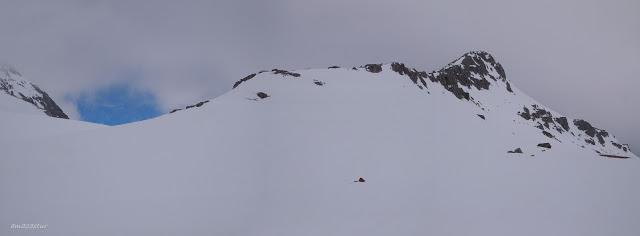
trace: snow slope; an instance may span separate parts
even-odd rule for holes
[[[12,113],[26,114],[37,115],[41,115],[43,114],[41,110],[34,106],[30,105],[28,105],[25,103],[12,96],[9,96],[5,94],[0,94],[0,110]]]
[[[9,235],[394,235],[639,235],[640,227],[636,222],[640,217],[639,160],[610,134],[567,117],[566,129],[561,115],[537,103],[508,82],[501,66],[486,52],[471,52],[440,70],[428,73],[407,68],[400,64],[372,64],[356,68],[315,69],[296,71],[274,70],[251,75],[235,84],[233,90],[208,102],[143,122],[58,135],[54,138],[9,139],[1,143],[0,174],[0,222],[4,225],[30,223],[48,224],[47,229],[33,230],[7,229]],[[551,148],[538,147],[539,143],[549,143]],[[523,153],[506,153],[520,147]],[[627,158],[611,158],[598,155],[604,154]],[[353,182],[362,176],[364,183]],[[34,123],[49,121],[24,121]]]
[[[76,133],[108,127],[104,125],[86,122],[64,119],[54,119],[44,115],[41,111],[37,111],[35,114],[31,114],[20,112],[7,111],[0,108],[0,139],[0,149],[4,149],[6,146],[21,145],[26,145],[28,149],[30,145],[37,145],[38,139],[55,138],[59,137],[63,138],[67,135],[72,135]],[[22,109],[32,107],[20,102],[18,107]]]

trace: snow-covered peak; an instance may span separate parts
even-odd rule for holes
[[[484,73],[491,73],[495,78],[507,79],[503,68],[491,54],[485,51],[472,51],[467,53],[466,53],[457,59],[447,65],[445,68],[456,66],[460,66],[463,68],[472,68],[479,67],[485,70],[477,70],[480,71],[484,71]],[[492,74],[495,72],[496,74]]]
[[[519,90],[508,81],[503,67],[492,55],[484,51],[472,51],[458,58],[439,70],[429,73],[409,67],[402,63],[396,62],[388,64],[368,64],[360,67],[342,68],[335,66],[324,69],[299,70],[291,71],[280,69],[259,72],[245,77],[234,84],[234,90],[248,91],[243,86],[251,88],[243,98],[256,101],[264,99],[256,92],[270,93],[266,91],[254,89],[256,83],[264,87],[282,86],[291,89],[297,90],[301,83],[307,83],[311,86],[322,87],[334,87],[326,90],[327,94],[334,94],[337,86],[343,86],[340,90],[356,90],[352,86],[353,81],[359,81],[357,90],[370,89],[375,91],[388,88],[380,88],[364,80],[360,80],[355,78],[367,78],[371,80],[389,80],[388,86],[406,86],[418,88],[412,92],[421,92],[430,95],[416,104],[423,104],[422,109],[437,111],[443,106],[450,107],[455,105],[433,104],[432,101],[451,100],[456,105],[465,104],[468,112],[483,119],[493,119],[498,118],[505,121],[499,124],[500,129],[518,130],[520,125],[524,125],[539,141],[533,145],[548,143],[552,145],[573,145],[583,149],[588,149],[601,156],[624,158],[634,156],[627,145],[620,142],[606,131],[593,126],[588,122],[581,119],[571,119],[541,104]],[[339,82],[330,82],[334,78],[339,78]],[[402,96],[401,92],[390,96]],[[289,82],[284,84],[273,80]],[[470,133],[479,131],[469,129]],[[359,96],[354,92],[353,96]]]
[[[24,79],[21,73],[17,71],[14,67],[4,64],[6,65],[0,65],[0,90],[6,95],[16,98],[15,103],[24,104],[24,106],[35,106],[35,108],[42,111],[47,115],[52,117],[68,119],[68,117],[56,103],[51,98],[47,93],[34,84]],[[22,105],[10,104],[12,100],[10,99],[3,98],[3,107],[9,106],[14,107]]]

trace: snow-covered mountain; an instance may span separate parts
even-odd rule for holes
[[[599,154],[624,158],[631,156],[631,152],[627,144],[622,144],[606,131],[592,126],[589,122],[581,119],[572,119],[553,111],[537,102],[512,86],[507,79],[503,68],[489,53],[482,51],[476,51],[465,54],[438,71],[427,72],[409,68],[402,63],[378,64],[370,64],[357,68],[324,71],[312,70],[296,73],[278,69],[252,74],[236,82],[233,87],[238,87],[247,81],[256,79],[291,78],[303,80],[307,77],[311,77],[314,84],[318,86],[324,86],[323,77],[332,77],[347,78],[361,76],[363,71],[379,75],[363,74],[375,78],[382,78],[406,80],[412,82],[415,88],[421,90],[413,92],[426,93],[430,95],[435,91],[434,97],[441,93],[448,100],[455,100],[459,103],[474,104],[468,110],[476,115],[480,119],[513,119],[502,125],[501,129],[517,130],[516,124],[524,123],[536,128],[542,143],[570,143],[579,147],[592,150]],[[445,109],[450,106],[434,104],[422,104],[425,109]],[[186,108],[199,107],[207,101]],[[408,86],[406,81],[395,83]],[[340,69],[333,66],[331,69]],[[529,146],[536,143],[528,143]]]
[[[611,134],[583,120],[563,116],[526,95],[507,79],[504,68],[487,52],[470,52],[437,71],[423,72],[398,63],[290,71],[278,69],[252,74],[238,81],[228,93],[151,120],[113,127],[61,126],[52,123],[55,119],[26,120],[3,115],[2,130],[20,128],[19,123],[37,123],[63,132],[12,138],[6,133],[0,134],[2,154],[0,161],[0,223],[6,225],[26,223],[48,224],[45,230],[7,230],[11,234],[96,235],[556,235],[635,235],[639,234],[640,200],[640,159]]]
[[[31,113],[35,112],[42,113],[52,117],[68,119],[69,118],[63,111],[51,98],[47,93],[32,83],[24,79],[22,75],[14,68],[8,65],[0,65],[0,109],[14,111],[24,113]]]

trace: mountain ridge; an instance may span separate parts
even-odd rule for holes
[[[12,66],[7,64],[0,65],[0,89],[5,94],[28,103],[40,110],[45,114],[51,117],[58,118],[69,119],[68,115],[66,114],[46,92],[36,85],[24,79],[21,73]]]
[[[474,98],[474,93],[502,89],[509,95],[518,96],[507,77],[505,70],[493,55],[485,51],[470,51],[459,57],[437,71],[427,72],[408,67],[404,63],[398,62],[375,64],[367,64],[363,66],[350,68],[355,71],[362,70],[376,74],[388,69],[406,77],[421,90],[428,90],[429,86],[440,85],[458,99],[468,101],[485,110],[480,100]],[[633,155],[628,144],[622,144],[614,138],[609,136],[608,131],[593,126],[587,121],[578,118],[572,119],[544,107],[537,100],[530,104],[522,104],[522,108],[515,113],[518,117],[530,122],[532,126],[540,130],[541,135],[557,140],[556,136],[567,133],[574,137],[572,142],[578,141],[577,145],[584,148],[591,147],[598,154],[603,156],[610,155],[628,158],[629,154]],[[280,69],[274,69],[270,71],[263,70],[257,73],[251,74],[234,83],[234,89],[262,74],[280,75],[284,78],[298,79],[304,77],[304,70],[295,70],[291,71]],[[189,108],[198,107],[209,101],[209,100],[187,107]],[[332,66],[327,69],[347,69],[337,66]]]

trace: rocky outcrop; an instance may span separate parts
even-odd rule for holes
[[[382,64],[368,64],[363,67],[367,70],[366,71],[373,73],[378,73],[382,72]]]
[[[264,99],[270,97],[269,95],[263,92],[259,92],[256,94],[260,99]]]
[[[491,84],[490,80],[496,82],[500,81],[507,83],[506,89],[509,93],[513,92],[510,85],[506,80],[506,76],[503,68],[489,53],[482,51],[476,51],[467,53],[437,72],[429,73],[429,80],[440,83],[446,89],[460,99],[471,100],[469,93],[464,88],[469,89],[488,90]]]
[[[573,121],[573,122],[576,127],[587,135],[593,138],[595,137],[601,145],[605,145],[605,141],[604,138],[608,137],[609,135],[607,131],[593,127],[590,123],[584,120],[578,119],[577,119]]]
[[[557,117],[553,119],[557,122],[555,123],[559,124],[565,131],[569,131],[570,128],[569,125],[568,121],[566,117]]]
[[[549,149],[552,147],[550,143],[540,143],[536,146]]]
[[[524,152],[522,150],[521,148],[517,148],[511,151],[506,152],[508,153],[516,153],[520,154]]]
[[[570,130],[566,117],[554,117],[552,113],[537,105],[533,104],[530,109],[526,107],[523,107],[523,111],[518,112],[519,116],[526,120],[530,120],[536,124],[536,127],[546,132],[545,135],[549,136],[545,130],[554,130],[560,133]]]
[[[240,85],[240,84],[249,80],[255,77],[257,74],[253,73],[255,74],[251,74],[234,83],[233,88],[235,88]]]
[[[401,75],[405,75],[409,77],[414,84],[418,85],[419,89],[423,89],[427,88],[427,84],[425,80],[426,79],[428,78],[428,74],[424,71],[420,72],[415,69],[410,69],[406,67],[403,63],[399,63],[395,62],[391,64],[391,66],[392,70],[400,74]]]
[[[600,156],[611,158],[620,159],[627,159],[630,157],[626,156],[612,155],[604,154],[600,154]]]
[[[598,146],[604,150],[607,148],[615,148],[627,152],[629,148],[611,141],[613,143],[609,146],[607,142],[609,135],[608,131],[594,127],[588,122],[584,120],[578,119],[573,120],[574,129],[573,131],[567,117],[555,115],[551,112],[535,104],[528,107],[524,106],[522,111],[518,112],[518,115],[524,119],[532,122],[532,125],[541,130],[543,135],[549,138],[557,139],[557,135],[567,132],[578,141],[584,144],[594,146]]]
[[[278,69],[274,69],[271,71],[275,74],[279,74],[285,76],[300,77],[301,75],[302,74],[290,72],[285,70]]]
[[[179,111],[193,108],[198,107],[200,107],[209,102],[209,100],[204,100],[206,101],[199,102],[195,104],[184,107],[186,108],[174,109],[168,113],[173,113]]]
[[[301,74],[292,72],[286,70],[278,69],[273,69],[270,71],[274,74],[281,75],[285,77],[289,77],[288,76],[292,77],[297,78],[301,76]],[[251,74],[235,82],[233,86],[234,89],[240,85],[241,84],[254,78],[259,74],[269,72],[264,70],[257,73]]]

